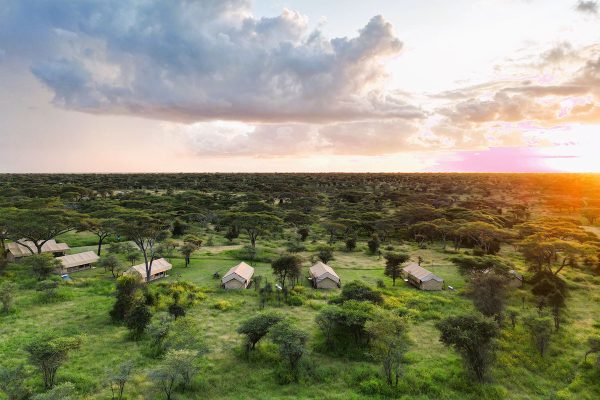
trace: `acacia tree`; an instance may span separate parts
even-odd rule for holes
[[[134,211],[122,214],[119,218],[120,220],[116,227],[116,232],[134,242],[142,254],[144,260],[146,276],[146,281],[150,281],[152,273],[152,265],[156,255],[157,249],[157,244],[168,236],[169,223],[165,219],[160,216],[156,216],[137,211]]]
[[[5,215],[5,227],[8,238],[25,247],[33,254],[41,254],[43,246],[49,241],[60,235],[75,229],[78,219],[78,215],[72,211],[56,208],[43,208],[39,209],[15,209]]]
[[[406,262],[410,259],[409,255],[401,253],[388,253],[384,256],[386,260],[386,262],[384,274],[393,279],[393,286],[395,286],[396,279],[400,277],[402,273],[402,264]]]
[[[51,338],[44,337],[33,340],[24,348],[29,354],[29,361],[40,370],[43,375],[44,387],[46,390],[50,389],[54,386],[55,382],[56,373],[61,365],[67,360],[68,353],[72,350],[79,348],[81,341],[78,337],[67,337]]]
[[[493,322],[476,315],[464,315],[466,316],[449,317],[437,323],[436,327],[441,332],[440,341],[447,346],[452,347],[462,356],[466,364],[471,372],[478,381],[483,382],[485,378],[492,359],[492,342],[497,334],[497,327]]]
[[[92,218],[87,218],[80,223],[78,227],[78,231],[86,231],[94,233],[98,238],[97,255],[100,256],[104,240],[113,234],[115,230],[115,226],[117,222],[113,219],[108,219],[98,218],[90,217]]]
[[[256,247],[256,241],[259,237],[271,232],[278,231],[283,223],[283,221],[278,217],[272,214],[264,213],[253,213],[242,212],[234,214],[233,218],[241,229],[245,230],[248,235],[252,248]]]
[[[507,240],[511,237],[511,233],[492,224],[480,221],[476,221],[474,222],[469,222],[456,229],[456,234],[460,236],[469,238],[480,248],[487,254],[491,253],[491,249],[494,242],[502,242]]]

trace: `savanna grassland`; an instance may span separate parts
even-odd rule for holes
[[[11,298],[9,307],[0,312],[0,372],[4,382],[19,381],[11,385],[0,383],[0,399],[118,399],[110,389],[120,368],[129,361],[122,399],[292,399],[600,399],[600,225],[600,175],[406,174],[125,174],[121,175],[0,175],[0,227],[3,250],[14,240],[51,238],[69,245],[71,254],[97,250],[102,237],[101,261],[91,269],[70,274],[71,281],[45,271],[55,265],[50,257],[34,255],[12,262],[2,258],[0,293]],[[136,241],[142,234],[155,240],[147,255],[166,258],[174,265],[167,278],[135,286],[117,318],[115,313],[122,273],[133,264],[145,263]],[[249,318],[270,313],[286,323],[285,339],[302,347],[299,365],[290,364],[274,327],[249,351],[238,329]],[[444,291],[422,292],[406,283],[390,263],[391,255],[405,255],[422,266],[444,279]],[[74,337],[51,385],[44,385],[41,371],[32,356],[32,343],[51,341]],[[478,377],[455,338],[439,339],[459,315],[490,334],[471,331],[472,325],[454,325],[464,336],[477,337],[482,348],[475,349],[485,367]],[[342,289],[314,290],[307,278],[309,266],[319,259],[326,261],[342,279]],[[255,280],[247,290],[221,290],[220,277],[242,260],[255,267]],[[170,358],[175,350],[193,354],[190,382],[174,375],[172,392],[164,392]],[[283,278],[272,268],[280,259],[292,260],[291,275]],[[398,360],[392,369],[399,377],[388,384],[383,360]],[[523,277],[523,285],[517,288],[514,272]],[[395,321],[393,334],[385,321]]]

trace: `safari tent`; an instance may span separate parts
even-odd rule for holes
[[[98,261],[99,257],[94,251],[88,251],[86,252],[62,256],[56,258],[61,262],[62,266],[61,270],[61,274],[70,273],[80,271],[86,269],[91,268],[92,264]]]
[[[11,262],[23,257],[33,255],[37,250],[34,242],[21,240],[25,245],[13,242],[6,243],[7,255],[7,260]],[[49,240],[43,244],[41,249],[42,253],[52,253],[56,257],[65,255],[66,251],[70,249],[66,243],[58,243],[54,240]]]
[[[434,291],[443,290],[444,280],[431,272],[422,267],[416,263],[412,263],[402,269],[409,283],[421,290],[430,291]]]
[[[321,289],[332,289],[341,287],[341,280],[339,277],[331,267],[324,263],[319,261],[309,269],[309,278],[311,281],[314,288]]]
[[[223,277],[221,286],[225,289],[240,289],[247,288],[251,281],[252,277],[254,273],[254,268],[244,262],[242,262],[237,265],[231,268]]]
[[[168,276],[167,271],[172,270],[172,265],[168,261],[163,258],[153,260],[151,268],[151,275],[149,280],[146,279],[146,268],[145,264],[141,264],[130,267],[125,273],[132,274],[139,274],[142,280],[147,281],[152,281],[164,277]]]

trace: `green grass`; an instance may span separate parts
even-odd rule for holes
[[[391,280],[383,275],[383,259],[368,255],[363,247],[351,253],[336,251],[332,264],[344,283],[357,279],[375,285],[378,280],[384,279],[385,307],[406,309],[411,317],[410,332],[411,343],[397,397],[408,399],[599,399],[600,395],[598,372],[582,362],[586,338],[599,330],[593,327],[600,314],[600,279],[584,272],[567,271],[566,276],[571,289],[568,305],[568,316],[560,332],[553,335],[550,353],[543,359],[537,355],[523,326],[519,323],[515,329],[505,328],[498,342],[497,358],[490,382],[482,385],[472,383],[465,374],[461,360],[457,354],[440,343],[434,322],[447,316],[474,311],[471,302],[462,295],[466,281],[448,260],[449,254],[441,251],[437,245],[422,250],[410,245],[395,245],[396,250],[409,252],[413,257],[422,256],[426,267],[442,277],[457,290],[432,293],[421,292],[398,280],[394,287]],[[327,356],[314,350],[319,336],[314,320],[319,308],[339,291],[314,291],[305,280],[307,303],[298,307],[269,305],[288,315],[311,334],[307,362],[313,366],[312,380],[288,385],[280,385],[274,372],[277,367],[276,350],[267,342],[261,343],[249,362],[240,356],[241,337],[235,331],[241,321],[259,310],[258,295],[253,289],[242,291],[225,291],[219,288],[220,281],[213,278],[213,273],[223,274],[240,260],[231,258],[241,245],[204,247],[193,258],[188,269],[181,258],[172,258],[174,267],[166,281],[192,281],[206,293],[207,298],[187,311],[202,331],[209,349],[194,393],[177,395],[177,399],[209,398],[214,399],[349,399],[382,398],[368,394],[367,382],[379,379],[379,366],[374,363]],[[35,290],[23,287],[19,292],[14,313],[0,317],[0,355],[2,359],[26,360],[24,345],[43,330],[49,330],[61,335],[83,335],[83,344],[58,372],[58,381],[72,381],[81,392],[84,399],[107,399],[111,397],[103,381],[106,370],[127,359],[133,360],[136,366],[135,376],[125,389],[129,400],[157,398],[145,373],[158,361],[146,356],[147,338],[137,342],[130,341],[125,328],[110,323],[108,312],[114,300],[112,296],[114,281],[101,268],[71,274],[74,282],[61,288],[64,300],[49,304],[39,304]],[[64,238],[76,252],[88,249],[90,237]],[[260,243],[261,254],[275,255],[283,251],[282,242],[270,242],[268,246]],[[253,263],[257,274],[274,283],[269,263]],[[22,265],[12,265],[6,276],[26,282]],[[511,305],[520,308],[523,289],[511,294]],[[35,373],[28,381],[39,391],[42,381]],[[221,301],[227,301],[232,306],[224,311],[213,306]],[[520,259],[509,249],[503,249],[505,253],[520,266]],[[312,253],[303,253],[302,257],[307,260]],[[521,313],[534,312],[530,306]]]

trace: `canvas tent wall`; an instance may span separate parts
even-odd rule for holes
[[[36,253],[37,249],[33,241],[20,240],[23,244],[12,242],[6,243],[7,255],[7,259],[11,262],[23,257],[30,256]],[[54,240],[49,240],[43,244],[41,249],[42,253],[51,253],[55,256],[61,256],[65,255],[66,251],[70,249],[66,243],[58,243]]]
[[[70,273],[86,269],[91,268],[92,264],[98,261],[99,257],[94,251],[88,251],[86,252],[80,253],[63,256],[56,258],[62,263],[62,268],[60,272],[63,274]]]
[[[251,281],[252,277],[254,273],[254,268],[250,266],[244,262],[242,262],[237,265],[233,267],[223,276],[221,286],[225,289],[238,289],[247,288]]]
[[[313,287],[321,289],[330,289],[337,288],[341,287],[341,280],[339,277],[331,267],[319,261],[309,269],[310,280],[311,280]]]
[[[147,280],[146,268],[145,264],[140,264],[132,267],[127,270],[127,274],[136,274],[140,275],[141,279],[145,281],[152,281],[164,277],[168,276],[167,272],[172,269],[172,265],[168,261],[163,258],[153,260],[151,268],[151,275],[149,280]]]
[[[432,291],[442,290],[444,283],[443,279],[415,263],[411,263],[402,270],[410,283],[421,290]]]

